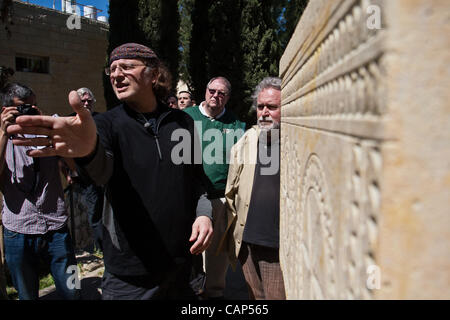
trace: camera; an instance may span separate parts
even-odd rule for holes
[[[16,117],[23,115],[39,115],[39,113],[37,109],[32,107],[32,105],[30,104],[24,104],[17,106],[17,110],[19,113]]]

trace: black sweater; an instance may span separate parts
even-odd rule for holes
[[[205,179],[201,164],[194,164],[194,124],[189,115],[179,110],[171,109],[162,104],[158,105],[157,112],[144,116],[124,104],[95,117],[99,139],[95,156],[89,159],[79,159],[78,161],[98,185],[105,185],[106,203],[104,209],[104,256],[106,271],[118,275],[131,276],[146,275],[160,283],[177,265],[190,262],[191,256],[189,249],[192,244],[188,242],[196,215],[211,215],[211,206],[206,197],[202,183]],[[172,150],[180,141],[171,141],[172,133],[177,129],[186,129],[190,136],[191,159],[190,163],[176,164],[171,159]],[[149,117],[155,119],[153,127],[145,124]]]

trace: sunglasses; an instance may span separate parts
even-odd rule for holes
[[[214,96],[217,91],[218,96],[220,97],[224,97],[228,94],[226,93],[225,92],[214,89],[212,89],[208,88],[209,93]]]

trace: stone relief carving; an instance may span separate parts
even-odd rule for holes
[[[386,111],[384,99],[385,91],[383,80],[385,76],[383,56],[383,30],[371,30],[366,27],[366,8],[375,1],[353,1],[347,0],[329,9],[328,21],[304,43],[310,47],[299,49],[304,56],[290,53],[292,60],[287,69],[280,71],[283,77],[282,100],[283,127],[282,134],[281,191],[281,236],[287,239],[281,242],[280,254],[284,257],[283,269],[288,297],[298,299],[373,299],[373,292],[366,287],[367,267],[376,264],[375,250],[378,232],[378,213],[380,206],[380,186],[379,179],[382,165],[379,142],[382,138],[379,134],[382,130],[382,118]],[[346,181],[341,181],[342,187],[348,191],[343,199],[333,201],[334,191],[329,189],[330,183],[326,168],[331,163],[315,152],[318,146],[306,147],[298,143],[299,139],[304,139],[304,130],[313,130],[316,136],[320,136],[321,132],[337,134],[353,153],[349,158],[352,166]],[[334,146],[325,145],[319,148],[333,150]],[[327,3],[323,1],[315,9]],[[337,202],[341,207],[335,208]]]
[[[311,154],[307,162],[304,176],[302,178],[302,200],[300,214],[302,227],[300,231],[301,237],[301,248],[303,275],[302,287],[304,292],[303,297],[307,299],[332,299],[336,297],[336,282],[335,273],[336,263],[334,239],[335,236],[333,219],[331,206],[329,200],[329,194],[326,175],[322,167],[321,161],[317,155]]]

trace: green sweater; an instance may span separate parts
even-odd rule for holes
[[[228,175],[229,157],[231,148],[241,137],[245,131],[245,123],[238,120],[232,112],[226,109],[225,113],[219,119],[211,119],[201,113],[199,106],[183,109],[194,119],[196,128],[201,138],[203,166],[205,173],[208,178],[207,185],[208,194],[213,198],[223,197]]]

